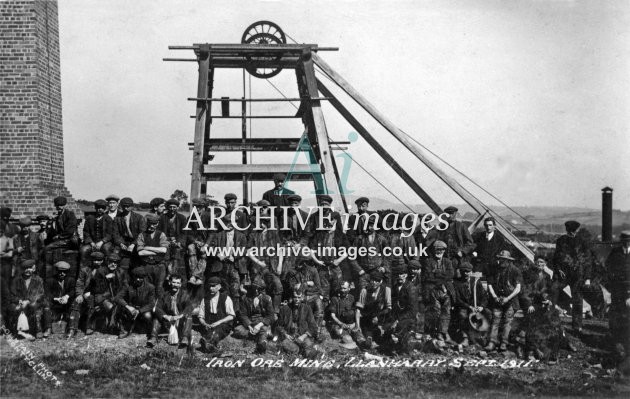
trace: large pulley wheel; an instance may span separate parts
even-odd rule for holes
[[[286,44],[286,36],[280,27],[275,23],[268,21],[259,21],[250,25],[245,31],[242,37],[241,43],[267,46]],[[250,65],[245,68],[250,74],[256,77],[266,79],[277,75],[283,68],[275,68],[257,67]],[[267,55],[263,54],[259,56],[247,56],[247,61],[271,61],[280,60],[281,56]]]

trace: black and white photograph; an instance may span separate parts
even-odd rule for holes
[[[630,165],[630,71],[630,2],[623,0],[0,0],[0,398],[275,398],[629,397],[630,393]]]

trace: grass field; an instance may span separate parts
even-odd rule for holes
[[[145,337],[139,334],[124,340],[118,340],[113,336],[96,334],[90,338],[80,337],[72,341],[63,340],[59,334],[45,341],[21,342],[35,355],[34,364],[42,363],[60,382],[59,386],[38,376],[25,359],[4,338],[0,339],[0,394],[4,397],[224,397],[286,398],[371,397],[473,397],[573,396],[624,397],[630,396],[630,386],[616,375],[607,361],[608,354],[595,345],[580,343],[580,351],[572,356],[564,351],[557,364],[535,364],[531,367],[518,369],[503,369],[496,367],[452,367],[445,365],[460,355],[455,352],[440,354],[416,353],[410,358],[422,360],[423,364],[436,359],[448,360],[439,367],[391,368],[365,368],[343,367],[351,358],[364,359],[364,353],[343,351],[333,342],[327,342],[325,360],[335,360],[331,369],[315,367],[289,367],[294,358],[282,357],[272,350],[262,358],[272,361],[284,360],[284,364],[276,368],[252,367],[250,363],[261,356],[254,355],[252,343],[229,338],[222,343],[223,361],[243,360],[241,368],[205,367],[212,358],[200,352],[188,357],[184,350],[168,346],[164,341],[155,349],[144,349]],[[597,338],[598,325],[593,325],[591,333]],[[504,361],[503,355],[494,355],[498,363]],[[465,355],[469,358],[483,360],[478,357]]]

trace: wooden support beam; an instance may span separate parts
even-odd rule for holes
[[[478,213],[481,214],[485,213],[489,208],[453,178],[446,173],[434,162],[429,157],[425,150],[412,141],[409,137],[390,121],[341,76],[316,54],[312,54],[312,59],[330,79],[334,82],[352,98],[415,156],[452,189]],[[523,243],[515,236],[511,232],[500,220],[497,220],[497,230],[499,231],[529,259],[533,261],[534,257],[534,253]]]
[[[205,147],[207,151],[217,151],[221,152],[240,151],[279,152],[294,152],[298,150],[299,139],[289,138],[248,138],[244,140],[235,138],[213,138],[205,143]],[[347,147],[341,147],[341,145],[346,145],[351,143],[347,141],[330,142],[333,150],[347,149]],[[194,147],[194,143],[189,141],[188,145],[192,150]]]
[[[394,158],[367,130],[341,103],[323,83],[319,79],[317,80],[319,91],[330,99],[330,103],[349,123],[372,147],[376,152],[418,195],[436,214],[441,214],[442,210],[440,207],[422,187],[406,171]]]
[[[202,176],[203,181],[208,182],[214,182],[218,181],[227,182],[241,182],[244,176],[249,181],[264,181],[269,182],[273,181],[273,177],[274,173],[268,172],[259,172],[255,173],[249,173],[245,174],[239,173],[207,173]],[[312,181],[314,175],[306,174],[296,174],[292,176],[291,181]]]
[[[305,98],[251,98],[247,99],[237,98],[200,98],[192,97],[187,99],[189,101],[205,101],[218,102],[222,101],[237,102],[285,102],[309,100],[329,100],[329,97]]]
[[[204,143],[206,135],[206,121],[209,109],[209,104],[202,101],[198,101],[196,107],[196,115],[193,157],[191,177],[191,185],[190,198],[198,198],[202,193],[202,180],[201,176],[204,160],[204,155],[208,153],[204,148]],[[204,98],[209,97],[210,58],[208,53],[200,54],[197,97]]]
[[[204,174],[211,173],[255,173],[266,172],[274,174],[275,173],[288,173],[290,169],[292,173],[299,174],[315,173],[317,174],[322,173],[318,164],[296,164],[292,166],[291,164],[213,164],[204,165],[203,172]]]
[[[342,186],[335,177],[332,157],[327,130],[320,100],[315,100],[310,103],[310,112],[307,112],[312,119],[313,125],[317,139],[319,154],[325,184],[330,196],[335,200],[333,203],[344,207],[345,212],[349,212],[343,199]],[[314,68],[313,57],[316,54],[309,52],[305,52],[302,57],[303,61],[303,71],[306,82],[306,86],[309,98],[315,98],[319,97],[319,93]]]

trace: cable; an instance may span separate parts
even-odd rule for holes
[[[288,97],[284,95],[284,93],[278,88],[267,78],[268,79],[265,79],[277,92],[281,94],[283,98],[288,99]],[[297,110],[299,110],[299,107],[296,106],[293,101],[289,101],[290,104]]]

